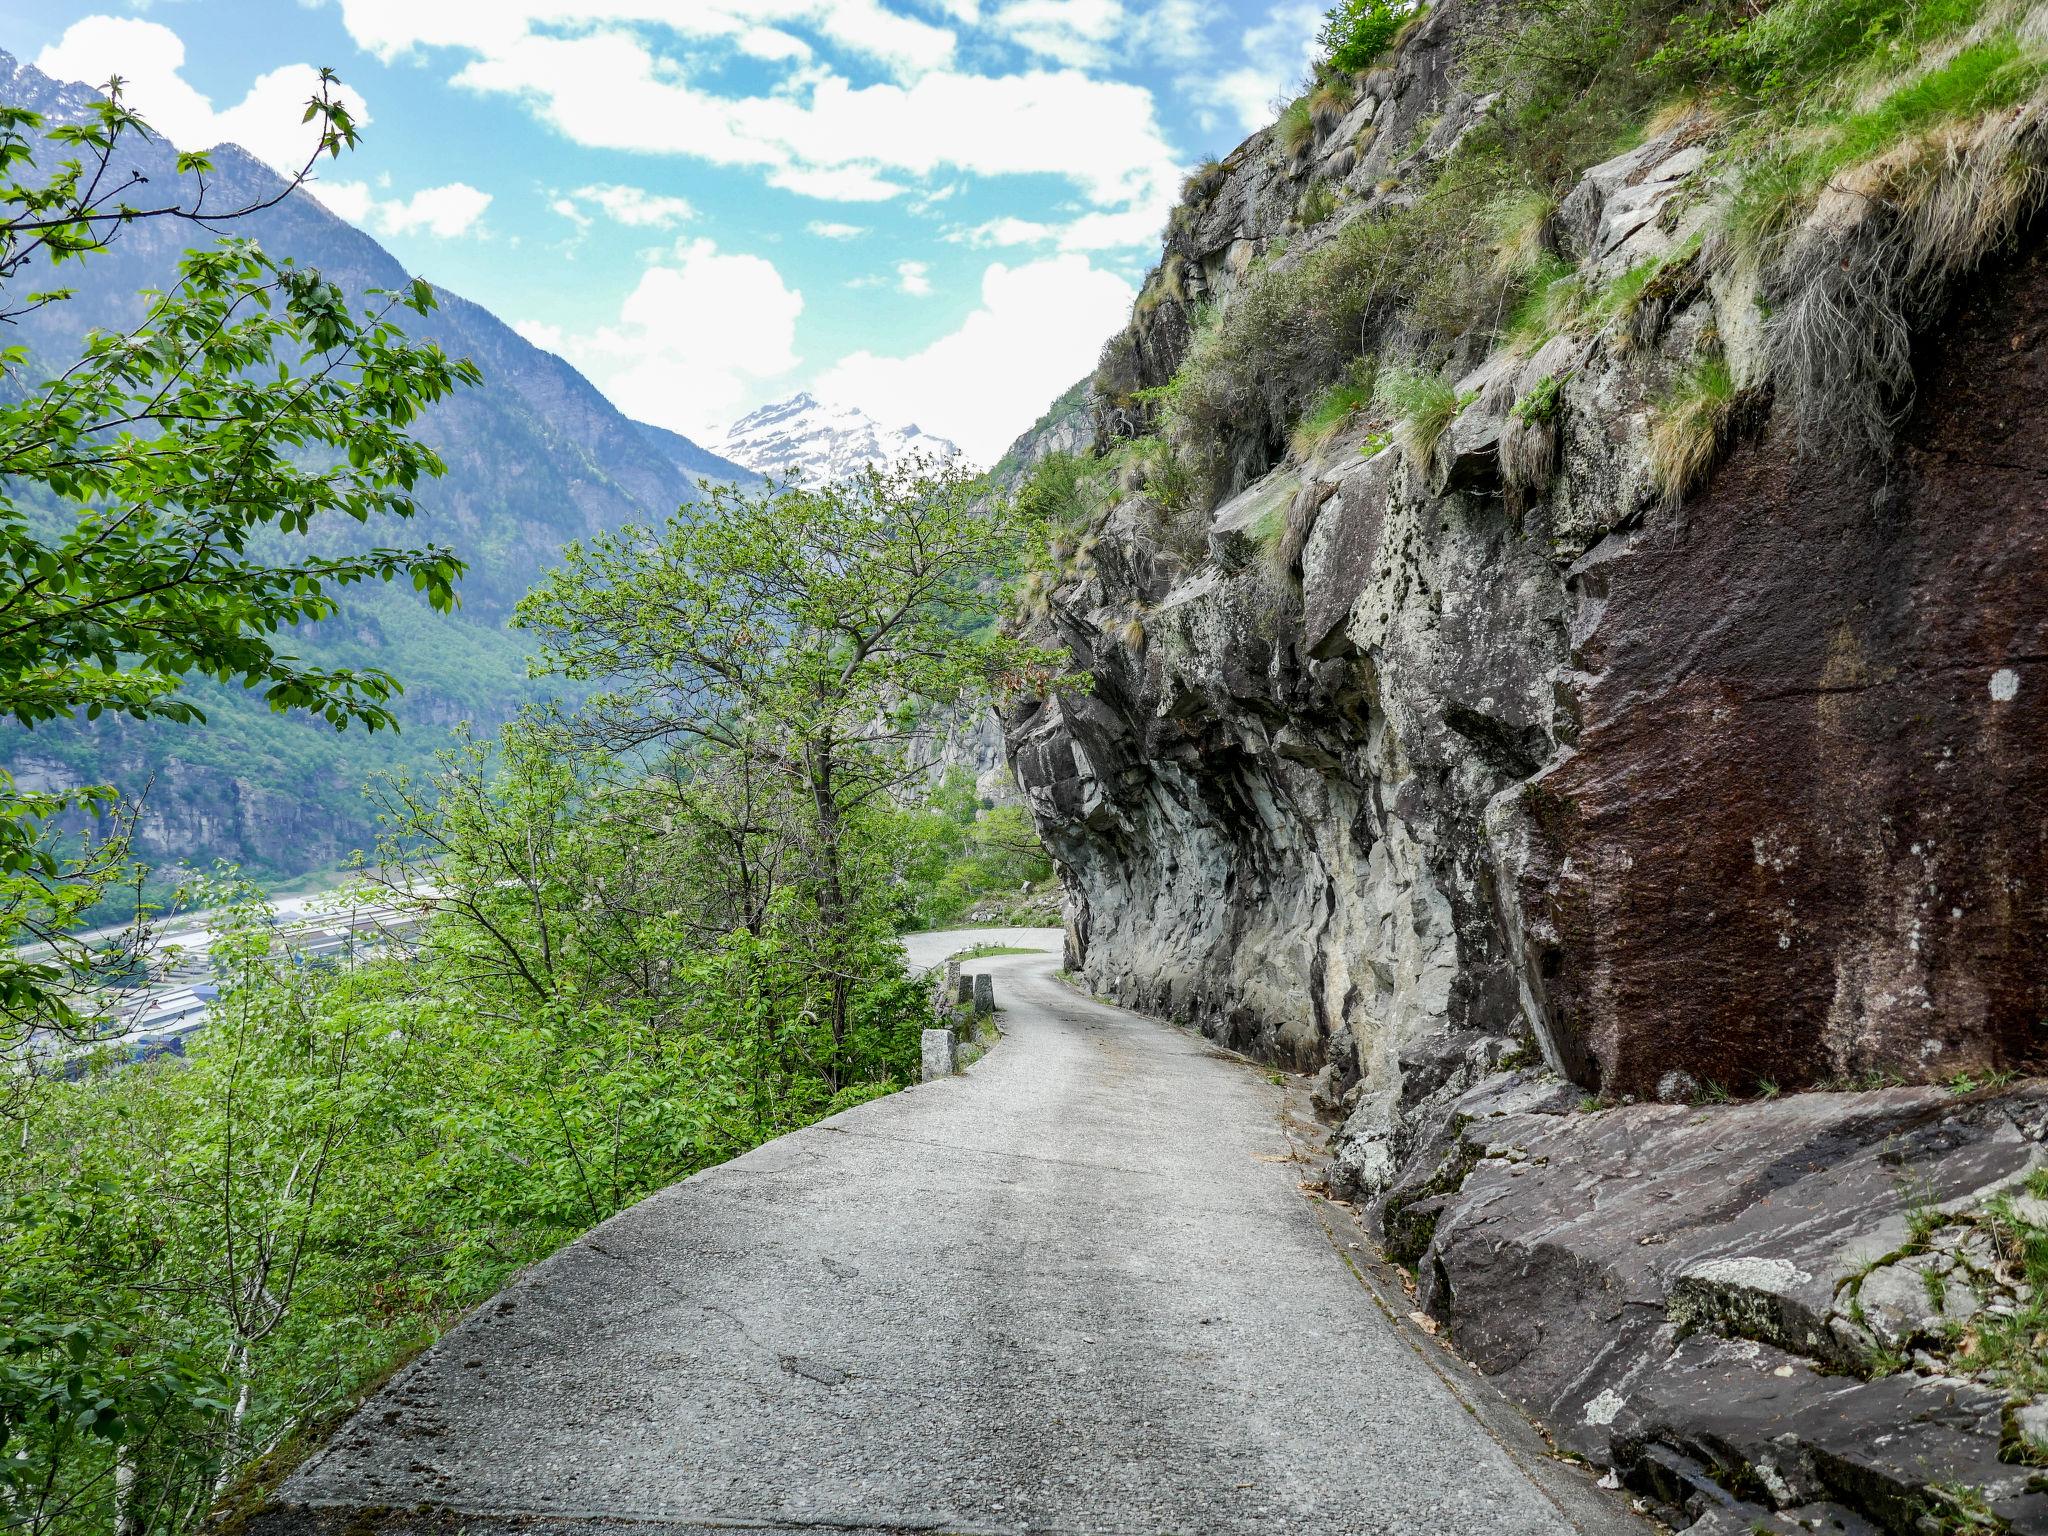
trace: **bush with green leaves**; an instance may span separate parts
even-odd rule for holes
[[[1342,0],[1327,12],[1318,40],[1324,69],[1353,74],[1360,73],[1380,61],[1401,31],[1420,12],[1413,0]]]

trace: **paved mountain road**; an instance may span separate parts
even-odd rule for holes
[[[252,1528],[267,1532],[560,1531],[970,1532],[1526,1536],[1643,1531],[1575,1470],[1544,1458],[1534,1435],[1426,1340],[1395,1324],[1342,1258],[1310,1199],[1282,1115],[1285,1089],[1186,1031],[1082,998],[1054,979],[1058,934],[1002,935],[1047,952],[973,962],[996,974],[1004,1040],[966,1075],[897,1094],[783,1138],[649,1198],[516,1281],[400,1374],[286,1483]],[[914,958],[931,963],[973,935],[912,944]]]

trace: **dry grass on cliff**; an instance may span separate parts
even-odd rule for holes
[[[1395,438],[1405,452],[1414,471],[1425,473],[1442,439],[1461,409],[1461,401],[1449,380],[1437,373],[1411,365],[1382,368],[1376,382],[1375,399],[1395,418]]]
[[[2025,99],[2007,103],[2003,87],[1992,94],[1996,105],[1921,128],[1848,165],[1835,167],[1799,222],[1779,233],[1767,225],[1758,237],[1769,241],[1776,283],[1787,295],[1770,329],[1772,372],[1791,391],[1806,438],[1860,437],[1882,451],[1913,395],[1912,336],[1940,312],[1959,281],[1999,250],[2009,248],[2048,200],[2048,48],[2020,69],[2015,58],[2009,81],[2026,78],[2031,88]],[[1900,88],[1916,94],[1929,76]]]
[[[1666,502],[1675,504],[1702,485],[1724,448],[1733,418],[1738,391],[1725,358],[1715,355],[1702,360],[1682,378],[1658,408],[1649,433],[1652,475]]]

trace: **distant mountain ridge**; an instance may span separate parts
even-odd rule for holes
[[[111,719],[28,731],[0,728],[0,759],[27,784],[110,782],[133,797],[150,786],[139,851],[153,861],[228,859],[262,875],[296,875],[328,864],[371,841],[375,831],[357,788],[375,769],[428,765],[449,724],[468,718],[491,730],[537,693],[524,676],[525,641],[504,628],[512,607],[571,540],[631,523],[647,524],[700,497],[699,479],[753,484],[758,475],[680,435],[626,418],[570,363],[529,343],[483,307],[440,289],[441,309],[407,329],[479,364],[486,381],[433,407],[417,429],[447,462],[447,476],[418,490],[421,515],[410,524],[314,531],[324,545],[441,541],[469,563],[455,616],[434,616],[410,591],[355,589],[340,616],[297,637],[300,653],[330,665],[381,666],[406,683],[403,736],[340,734],[307,720],[274,715],[247,695],[206,686],[198,694],[211,722],[205,728],[145,727]],[[31,378],[67,364],[88,328],[127,329],[142,317],[141,289],[172,285],[179,256],[198,231],[156,220],[129,228],[106,254],[66,267],[62,280],[78,296],[23,316],[8,337],[29,347]],[[302,191],[231,228],[324,273],[352,295],[406,283],[408,271],[375,241]],[[0,101],[40,111],[51,125],[80,118],[97,95],[0,54]],[[283,179],[237,146],[215,148],[208,203],[233,208],[277,193]],[[173,145],[124,138],[114,170],[139,170],[159,192],[177,180]]]
[[[911,425],[888,429],[856,407],[824,403],[805,391],[761,408],[733,423],[719,443],[717,452],[732,460],[777,479],[796,478],[815,483],[845,480],[871,462],[888,468],[916,456],[952,461],[962,453],[957,444]]]

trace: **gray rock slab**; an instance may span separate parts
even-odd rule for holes
[[[1554,1426],[1561,1442],[1599,1461],[1610,1460],[1608,1440],[1627,1429],[1634,1380],[1664,1356],[1672,1328],[1741,1334],[1850,1370],[1869,1364],[1867,1345],[1840,1314],[1848,1287],[1866,1268],[1903,1248],[1915,1206],[1971,1203],[2023,1176],[2043,1158],[2017,1124],[2041,1089],[2020,1087],[2003,1096],[1960,1099],[1941,1088],[1895,1088],[1713,1106],[1641,1104],[1592,1114],[1480,1114],[1460,1134],[1466,1177],[1442,1201],[1423,1268],[1424,1293],[1464,1352],[1511,1396]]]
[[[275,1532],[805,1531],[1360,1533],[1525,1536],[1643,1529],[1580,1475],[1546,1459],[1536,1437],[1496,1427],[1505,1409],[1427,1339],[1419,1344],[1372,1298],[1297,1185],[1303,1170],[1281,1110],[1290,1092],[1187,1032],[1086,999],[1052,979],[1057,953],[990,959],[1006,991],[1005,1041],[968,1074],[873,1101],[655,1194],[520,1278],[394,1379],[289,1480],[253,1529]]]
[[[1990,1507],[2016,1531],[2048,1531],[2048,1496],[2034,1490],[2035,1469],[2000,1461],[2003,1393],[1969,1382],[1898,1374],[1868,1381],[1816,1372],[1809,1363],[1753,1341],[1696,1336],[1683,1343],[1641,1382],[1631,1406],[1635,1425],[1620,1450],[1632,1462],[1646,1444],[1674,1449],[1714,1472],[1740,1471],[1778,1506],[1832,1502],[1861,1508],[1886,1530],[1917,1530],[1916,1518],[1938,1500],[1930,1490],[1959,1485],[1981,1490]]]

